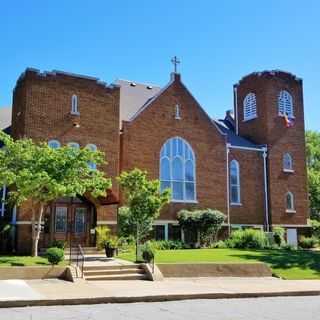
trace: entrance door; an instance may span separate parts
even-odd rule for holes
[[[73,205],[71,216],[71,222],[73,231],[70,236],[72,241],[77,243],[83,245],[83,246],[87,244],[87,239],[89,235],[88,233],[89,229],[88,224],[89,220],[88,219],[88,210],[86,206]]]

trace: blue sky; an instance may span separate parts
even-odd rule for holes
[[[289,71],[304,79],[304,93],[306,128],[320,130],[319,86],[320,82],[320,40],[320,1],[283,0],[255,1],[227,1],[202,0],[194,1],[165,0],[157,1],[111,1],[79,0],[57,1],[9,0],[0,3],[0,106],[11,105],[12,90],[19,75],[26,67],[34,67],[43,70],[50,70],[54,69],[95,76],[109,83],[118,78],[165,85],[168,81],[172,66],[169,59],[176,54],[181,60],[180,71],[184,82],[211,116],[222,117],[226,109],[232,107],[232,85],[245,75],[253,71],[260,71],[268,69],[280,69]]]

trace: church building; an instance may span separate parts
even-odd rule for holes
[[[183,239],[187,236],[180,230],[177,220],[177,213],[182,209],[210,208],[222,211],[227,216],[224,226],[225,231],[243,227],[259,228],[268,231],[277,226],[285,227],[288,242],[296,245],[299,234],[307,230],[308,206],[303,95],[302,80],[289,73],[277,70],[250,73],[233,86],[234,109],[227,111],[224,119],[212,119],[188,89],[177,71],[173,72],[167,85],[163,87],[124,80],[118,80],[110,86],[96,78],[58,71],[44,72],[33,69],[26,69],[19,78],[13,93],[12,120],[6,129],[16,139],[27,137],[39,141],[45,141],[54,149],[66,144],[76,148],[84,147],[105,152],[108,164],[100,168],[112,179],[113,185],[105,198],[94,199],[81,197],[57,199],[46,211],[39,246],[46,247],[54,240],[76,241],[85,246],[95,246],[94,227],[105,225],[116,231],[119,202],[119,190],[116,179],[120,172],[138,168],[148,171],[150,179],[160,179],[162,189],[169,187],[173,190],[171,202],[164,207],[154,226],[155,239]],[[26,203],[12,212],[12,222],[15,226],[16,248],[18,252],[31,252],[31,209],[30,204]]]

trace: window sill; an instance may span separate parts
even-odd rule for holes
[[[230,206],[242,206],[242,203],[230,203]]]
[[[278,116],[284,118],[285,118],[286,115],[281,113],[278,113]],[[286,116],[290,119],[295,119],[295,116],[291,115],[292,116]]]
[[[196,204],[199,202],[196,200],[172,200],[169,202],[174,203],[192,203]]]
[[[294,210],[290,209],[286,209],[286,213],[296,213],[296,210],[292,209]]]
[[[283,172],[288,173],[294,173],[294,170],[290,169],[283,169]]]
[[[76,116],[80,116],[80,112],[70,112],[70,114]]]
[[[256,116],[248,117],[250,118],[243,119],[243,122],[245,122],[256,119],[257,118],[258,118],[257,114]]]

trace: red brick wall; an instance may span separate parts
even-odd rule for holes
[[[239,134],[247,137],[259,144],[268,144],[268,171],[269,189],[270,211],[272,224],[306,224],[308,215],[308,202],[306,169],[305,148],[305,139],[304,118],[302,84],[302,80],[296,78],[290,74],[282,72],[265,72],[258,74],[252,74],[243,78],[237,86]],[[292,95],[294,108],[295,124],[292,128],[286,128],[284,124],[284,118],[278,116],[278,95],[281,90],[286,90]],[[256,92],[258,118],[245,122],[243,120],[243,99],[248,92]],[[293,158],[294,173],[284,173],[282,163],[283,153],[289,152]],[[287,213],[285,209],[285,195],[289,190],[295,195],[295,201],[296,213]]]
[[[148,171],[150,178],[159,179],[159,160],[161,147],[168,139],[177,136],[181,137],[189,143],[194,151],[196,159],[196,187],[198,204],[190,204],[172,203],[164,208],[161,213],[160,219],[176,219],[176,212],[183,208],[188,207],[217,208],[226,214],[226,151],[225,140],[211,121],[180,81],[176,75],[176,81],[171,85],[155,100],[133,121],[124,123],[122,138],[122,145],[121,170],[129,170],[136,167]],[[181,120],[175,120],[175,107],[178,103],[180,107]]]

